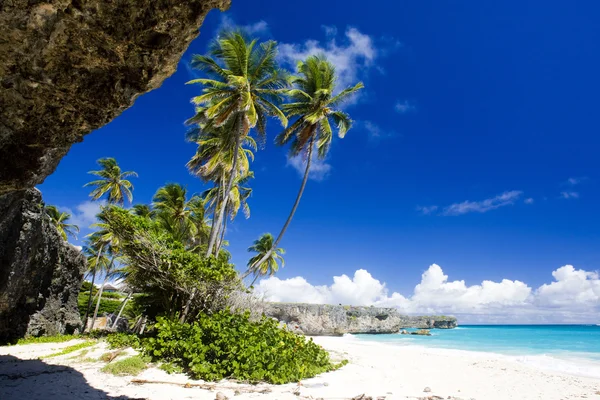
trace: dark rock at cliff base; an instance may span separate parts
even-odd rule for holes
[[[293,331],[307,335],[341,335],[347,333],[355,334],[360,333],[398,333],[402,328],[437,329],[450,329],[457,326],[457,321],[455,317],[433,316],[408,316],[400,314],[395,308],[363,307],[336,305],[289,303],[266,303],[264,314],[284,323]]]
[[[0,344],[11,342],[26,335],[34,336],[71,333],[81,328],[81,323],[77,306],[77,297],[86,266],[85,257],[78,249],[64,241],[45,215],[40,192],[34,188],[0,196]]]
[[[118,1],[96,0],[48,0],[43,2],[27,0],[0,1],[0,194],[31,187],[42,182],[56,167],[73,143],[80,142],[84,135],[108,123],[132,104],[138,95],[159,87],[166,78],[173,74],[184,51],[196,36],[206,14],[213,8],[226,9],[230,0],[140,0]]]

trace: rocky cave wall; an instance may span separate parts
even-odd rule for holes
[[[72,318],[59,316],[52,322],[55,307],[44,307],[50,298],[63,298],[67,295],[58,291],[60,284],[71,285],[70,277],[80,276],[86,260],[73,254],[74,250],[62,242],[35,207],[41,207],[42,201],[38,191],[30,190],[51,174],[73,143],[81,141],[85,135],[109,122],[132,104],[137,96],[156,88],[175,71],[182,54],[195,37],[207,13],[214,8],[227,9],[230,0],[47,0],[2,0],[0,6],[0,139],[0,236],[0,341],[11,340],[27,331],[23,321],[32,319],[29,334],[51,333],[54,325],[60,333],[77,324]],[[68,282],[60,283],[61,276],[68,276]],[[68,289],[69,298],[77,294]],[[19,314],[16,304],[23,306]],[[14,322],[15,328],[5,326]]]

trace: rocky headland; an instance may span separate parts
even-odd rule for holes
[[[264,313],[268,316],[274,318],[287,325],[290,329],[306,335],[319,336],[333,336],[342,335],[346,333],[357,334],[363,333],[368,334],[397,333],[402,329],[408,328],[429,329],[448,329],[455,328],[458,324],[456,318],[443,316],[414,316],[402,315],[394,308],[314,304],[294,303],[268,303],[265,307]]]

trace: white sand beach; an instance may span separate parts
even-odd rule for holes
[[[104,362],[89,362],[107,351],[105,343],[96,344],[82,357],[78,356],[79,351],[63,356],[41,360],[37,358],[54,353],[77,342],[12,346],[0,348],[0,399],[47,399],[51,400],[66,399],[215,399],[219,392],[231,399],[348,399],[364,394],[375,399],[422,399],[533,400],[600,399],[600,377],[584,377],[546,370],[498,355],[390,345],[370,342],[348,337],[316,337],[315,341],[331,352],[334,359],[346,358],[351,362],[342,369],[294,384],[280,385],[248,385],[225,381],[215,384],[191,380],[181,374],[168,374],[156,368],[149,368],[136,377],[117,377],[100,372]],[[134,384],[133,379],[174,383],[156,383]],[[206,386],[208,390],[194,385]]]

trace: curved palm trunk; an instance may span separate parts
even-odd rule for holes
[[[84,319],[83,318],[83,323],[84,329],[84,331],[87,326],[87,323],[92,302],[92,295],[95,281],[96,273],[95,268],[92,277],[91,286],[89,295],[88,300],[88,302]]]
[[[230,207],[227,207],[224,220],[223,222],[223,226],[221,231],[220,238],[215,251],[215,255],[219,255],[218,254],[222,246],[223,240],[224,242],[224,237],[228,221],[227,217],[230,211]]]
[[[272,247],[263,257],[256,265],[258,267],[264,263],[268,259],[272,253],[277,247],[279,243],[286,231],[296,211],[302,196],[308,179],[311,163],[313,148],[313,141],[312,139],[309,146],[307,163],[302,183],[296,199],[292,209],[284,225],[277,238],[274,242]]]
[[[118,314],[112,326],[112,328],[113,330],[116,326],[120,317],[121,317],[123,311],[128,301],[131,297],[132,296],[132,292],[129,292],[127,296],[123,302],[121,306]]]
[[[238,115],[239,120],[238,123],[238,132],[237,132],[232,165],[231,172],[227,184],[223,193],[223,200],[219,211],[217,215],[216,227],[211,232],[207,252],[207,256],[210,256],[213,252],[217,238],[218,228],[222,225],[226,207],[228,202],[230,192],[233,186],[235,178],[238,160],[239,149],[241,141],[243,126],[243,115]]]
[[[96,274],[96,270],[98,266],[99,260],[100,257],[104,247],[104,245],[102,245],[99,250],[98,253],[96,261],[96,266],[94,269],[93,277],[92,279],[89,297],[88,299],[88,303],[85,316],[83,323],[84,323],[84,332],[87,327],[88,318],[89,316],[89,312],[91,308],[92,300],[92,296],[94,285]]]
[[[107,274],[99,290],[98,294],[98,298],[93,316],[92,321],[90,328],[90,332],[92,330],[96,320],[98,312],[102,297],[103,290],[105,285],[108,281],[108,279],[110,272],[112,268],[114,259],[111,259],[111,262],[109,267],[107,270]]]
[[[260,274],[256,274],[251,284],[249,285],[252,286],[253,286],[257,279],[259,278]]]

